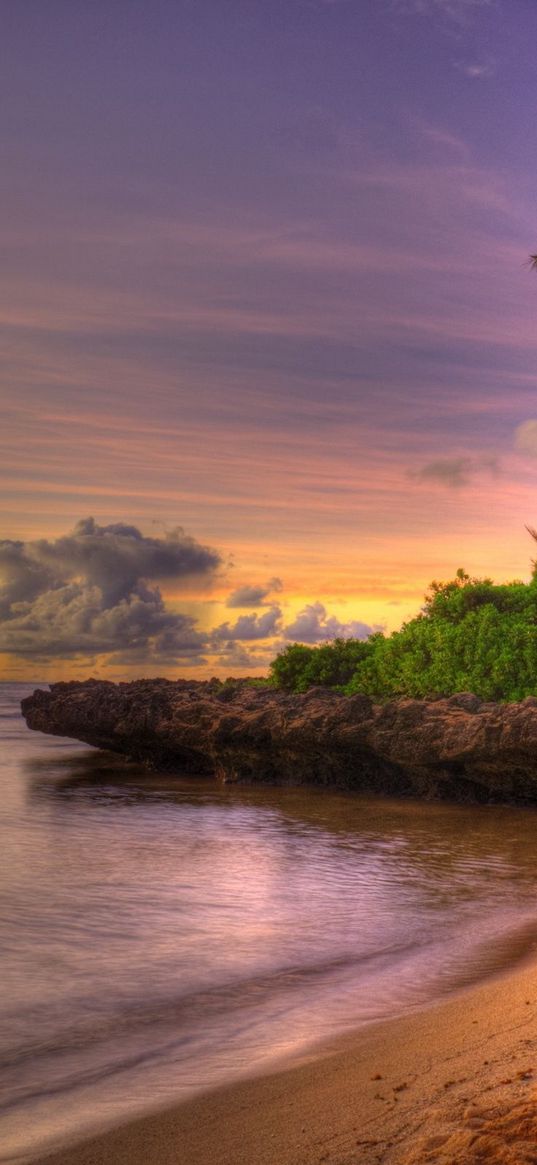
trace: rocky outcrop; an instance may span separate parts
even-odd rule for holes
[[[461,800],[537,803],[537,698],[529,698],[517,704],[484,703],[470,693],[428,702],[404,699],[377,706],[364,696],[347,697],[328,689],[313,689],[304,695],[291,695],[238,682],[221,686],[216,682],[145,680],[119,684],[93,681],[54,684],[49,691],[38,690],[22,702],[23,713],[31,729],[76,739],[167,770],[216,776],[226,781],[279,784],[312,784],[388,794]]]

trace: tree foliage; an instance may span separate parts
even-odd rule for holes
[[[485,700],[515,701],[537,693],[537,581],[535,571],[529,584],[518,581],[496,586],[490,579],[471,578],[460,569],[454,579],[446,583],[433,582],[426,596],[422,612],[388,637],[377,633],[366,641],[340,640],[315,648],[297,644],[289,645],[271,664],[271,678],[275,685],[290,691],[302,692],[317,684],[339,688],[349,693],[364,693],[380,701],[400,696],[432,698],[469,690]]]
[[[272,681],[279,687],[289,691],[303,692],[313,686],[343,687],[351,681],[362,663],[371,652],[375,635],[366,641],[336,638],[333,642],[317,647],[311,647],[296,643],[291,645],[278,655],[270,666]]]

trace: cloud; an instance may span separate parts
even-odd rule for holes
[[[201,654],[207,637],[198,631],[191,616],[168,611],[156,581],[173,580],[176,585],[186,578],[211,575],[221,561],[217,552],[200,544],[178,527],[162,538],[146,537],[136,527],[119,524],[100,526],[91,517],[78,523],[71,533],[58,539],[27,542],[0,541],[0,652],[39,659],[89,657],[119,652],[133,660],[178,660]]]
[[[266,672],[270,663],[273,659],[277,650],[274,646],[251,649],[237,642],[230,642],[223,647],[215,660],[219,667],[223,667],[231,671],[231,675],[235,669],[239,669],[242,673],[256,671]]]
[[[529,419],[517,427],[515,431],[515,448],[530,457],[537,458],[537,419]]]
[[[281,592],[283,585],[281,579],[275,577],[268,580],[266,584],[257,586],[245,585],[238,588],[229,595],[226,601],[227,608],[240,608],[263,605],[267,605],[264,601],[268,595]]]
[[[488,472],[494,475],[499,474],[499,463],[494,457],[477,458],[465,457],[457,458],[440,458],[426,464],[419,470],[410,472],[409,476],[421,481],[428,482],[432,481],[450,488],[460,488],[467,485],[472,477],[482,472]]]
[[[437,14],[459,23],[465,23],[470,15],[482,9],[493,7],[497,0],[395,0],[396,8],[412,12],[427,14]]]
[[[379,625],[371,626],[359,621],[350,621],[342,624],[335,616],[328,616],[324,605],[318,601],[304,607],[298,614],[294,621],[283,628],[283,634],[286,640],[310,644],[314,644],[337,638],[354,638],[364,640],[375,631],[383,630]]]
[[[54,586],[54,573],[41,562],[27,555],[26,544],[20,541],[2,540],[0,546],[0,620],[8,616],[13,602],[30,602],[47,589]]]
[[[479,62],[456,62],[455,67],[466,76],[471,79],[480,80],[492,76],[495,71],[495,63],[491,60]]]
[[[71,534],[52,542],[44,540],[29,544],[28,555],[44,564],[48,569],[68,577],[83,575],[89,585],[98,585],[102,591],[105,604],[112,605],[131,591],[140,578],[162,581],[205,574],[215,569],[221,559],[216,552],[200,544],[178,527],[159,538],[145,536],[134,526],[119,524],[100,526],[90,517],[79,522]]]
[[[254,613],[240,616],[232,626],[226,621],[211,632],[211,641],[217,645],[223,642],[231,643],[235,641],[248,641],[264,639],[277,634],[280,628],[280,623],[282,612],[279,606],[273,605],[261,615]]]

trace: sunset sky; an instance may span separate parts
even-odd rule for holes
[[[535,546],[523,527],[537,524],[537,281],[526,260],[537,247],[537,6],[533,0],[103,0],[8,0],[2,10],[2,189],[0,289],[3,332],[0,552],[0,657],[5,678],[261,673],[282,644],[394,628],[417,611],[430,579],[452,577],[458,567],[497,579],[528,578]]]

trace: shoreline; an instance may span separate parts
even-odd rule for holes
[[[416,1012],[372,1024],[318,1048],[296,1062],[273,1073],[236,1082],[161,1111],[142,1116],[76,1144],[26,1159],[32,1165],[209,1165],[213,1160],[221,1165],[379,1165],[472,1165],[480,1160],[503,1165],[524,1165],[537,1160],[537,956],[517,967]]]

